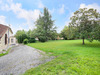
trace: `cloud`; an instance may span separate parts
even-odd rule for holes
[[[56,9],[54,8],[50,10],[49,8],[49,13],[52,14],[54,13]]]
[[[23,18],[27,20],[27,21],[32,20],[36,21],[39,16],[40,12],[40,11],[36,9],[32,11],[33,10],[28,10],[22,9],[22,5],[19,3],[13,4],[15,3],[11,4],[11,5],[10,9],[16,14],[18,18]]]
[[[38,4],[38,8],[44,8],[45,6],[43,4],[41,0],[39,0]]]
[[[89,8],[97,9],[98,12],[100,12],[100,6],[99,5],[95,3],[87,5],[83,3],[79,5],[81,6],[78,8],[86,8],[91,9]],[[68,21],[65,21],[65,25],[68,25],[70,21],[70,18],[71,17],[74,15],[74,12],[70,12],[70,14],[68,15],[70,15],[68,19],[69,19]]]
[[[68,26],[70,21],[70,20],[66,21],[65,20],[65,25]]]
[[[64,3],[59,10],[60,15],[61,14],[64,14],[65,10],[65,8]]]
[[[2,6],[1,10],[5,10],[6,8],[6,11],[9,11],[10,9],[8,5],[6,4],[3,6]]]
[[[7,22],[6,21],[6,17],[2,15],[0,17],[0,24],[4,24],[3,25],[9,26]],[[10,28],[13,30],[14,34],[15,34],[17,30],[22,29],[19,27],[18,29],[15,27],[11,25],[10,24]]]
[[[2,15],[0,17],[0,24],[2,24],[8,26],[10,25],[6,22],[6,17]],[[11,25],[10,26],[14,33],[15,35],[15,32],[19,29],[17,29]]]
[[[0,24],[2,24],[7,25],[6,21],[6,17],[1,15],[0,18]]]
[[[35,28],[34,22],[38,19],[39,15],[40,13],[41,15],[40,10],[36,9],[32,10],[26,10],[22,8],[22,4],[20,3],[14,3],[13,0],[7,0],[7,3],[2,5],[1,10],[6,11],[12,11],[15,15],[16,13],[17,18],[21,18],[26,20],[26,24],[25,22],[24,25],[28,25],[29,27],[29,29],[31,29]]]
[[[2,2],[2,0],[0,0],[0,5]]]
[[[79,5],[81,6],[78,8],[86,8],[91,9],[89,8],[97,9],[98,12],[100,12],[100,6],[99,5],[95,3],[87,5],[83,3]]]
[[[64,29],[65,25],[61,25],[63,26],[58,26],[57,29],[57,33],[59,33]]]

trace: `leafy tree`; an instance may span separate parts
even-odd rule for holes
[[[23,43],[23,40],[28,38],[25,31],[23,30],[18,30],[15,35],[16,39],[17,39],[18,43]]]
[[[28,40],[31,36],[32,30],[28,30],[30,31],[27,31]]]
[[[93,38],[96,40],[100,41],[100,20],[96,23],[98,24],[94,24],[97,26],[95,26],[92,34],[93,34]]]
[[[29,41],[27,42],[31,43],[35,43],[36,42],[35,38],[36,38],[35,34],[36,36],[35,32],[35,28],[34,30],[29,30],[27,33],[28,39]]]
[[[36,38],[38,33],[36,33],[36,29],[32,30],[30,34],[30,38]]]
[[[61,39],[62,38],[62,34],[61,33],[57,33],[57,37],[58,35]]]
[[[62,37],[63,37],[66,41],[68,37],[67,32],[68,34],[67,26],[65,26],[63,30],[61,32]]]
[[[67,40],[75,39],[75,35],[76,29],[75,27],[67,26],[65,26],[63,30],[61,32],[62,37],[66,40],[69,39]]]
[[[57,31],[53,31],[52,30],[51,35],[50,39],[51,38],[50,40],[56,40],[58,35]]]
[[[96,10],[92,9],[82,8],[84,9],[80,9],[75,12],[74,11],[74,16],[73,16],[69,19],[71,19],[70,27],[74,27],[77,28],[78,31],[75,33],[83,39],[83,44],[85,44],[84,41],[84,39],[89,39],[87,40],[93,41],[93,39],[95,39],[98,35],[97,33],[97,36],[95,31],[98,27],[97,28],[98,24],[97,26],[99,19],[100,21],[100,15]],[[93,36],[96,35],[95,37]]]
[[[52,33],[54,33],[56,28],[55,26],[54,28],[54,22],[51,18],[53,17],[49,14],[49,12],[47,8],[44,8],[44,10],[43,14],[39,16],[39,18],[36,22],[36,28],[37,26],[36,31],[36,35],[39,39],[41,41],[44,42],[50,39],[51,39]],[[44,41],[42,41],[42,40],[43,40]]]

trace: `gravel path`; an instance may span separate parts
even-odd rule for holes
[[[18,75],[22,74],[27,70],[31,68],[35,67],[39,65],[49,61],[53,59],[55,57],[50,57],[45,54],[45,53],[41,51],[25,45],[19,45],[13,48],[12,49],[10,53],[4,56],[0,57],[0,75]]]

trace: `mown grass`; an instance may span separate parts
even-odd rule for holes
[[[8,54],[11,49],[10,47],[5,53],[1,53],[0,56],[0,57]]]
[[[82,40],[60,40],[56,41],[50,41],[43,43],[37,42],[39,43],[31,43],[27,45],[35,48],[38,49],[39,49],[46,52],[46,53],[50,54],[51,51],[52,54],[51,55],[57,56],[58,57],[53,60],[47,63],[41,65],[35,68],[29,69],[31,70],[26,71],[24,75],[100,75],[100,42],[96,41],[94,41],[91,43],[85,40],[86,45],[82,45]]]

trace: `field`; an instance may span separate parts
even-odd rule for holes
[[[25,72],[25,75],[100,75],[100,42],[96,41],[94,41],[91,43],[86,40],[85,41],[85,45],[82,45],[82,40],[59,40],[55,41],[50,41],[43,43],[39,42],[35,43],[31,43],[27,45],[35,48],[38,49],[39,49],[47,53],[48,53],[48,55],[56,56],[58,58],[56,58],[51,61],[39,66],[35,68],[33,68]]]

